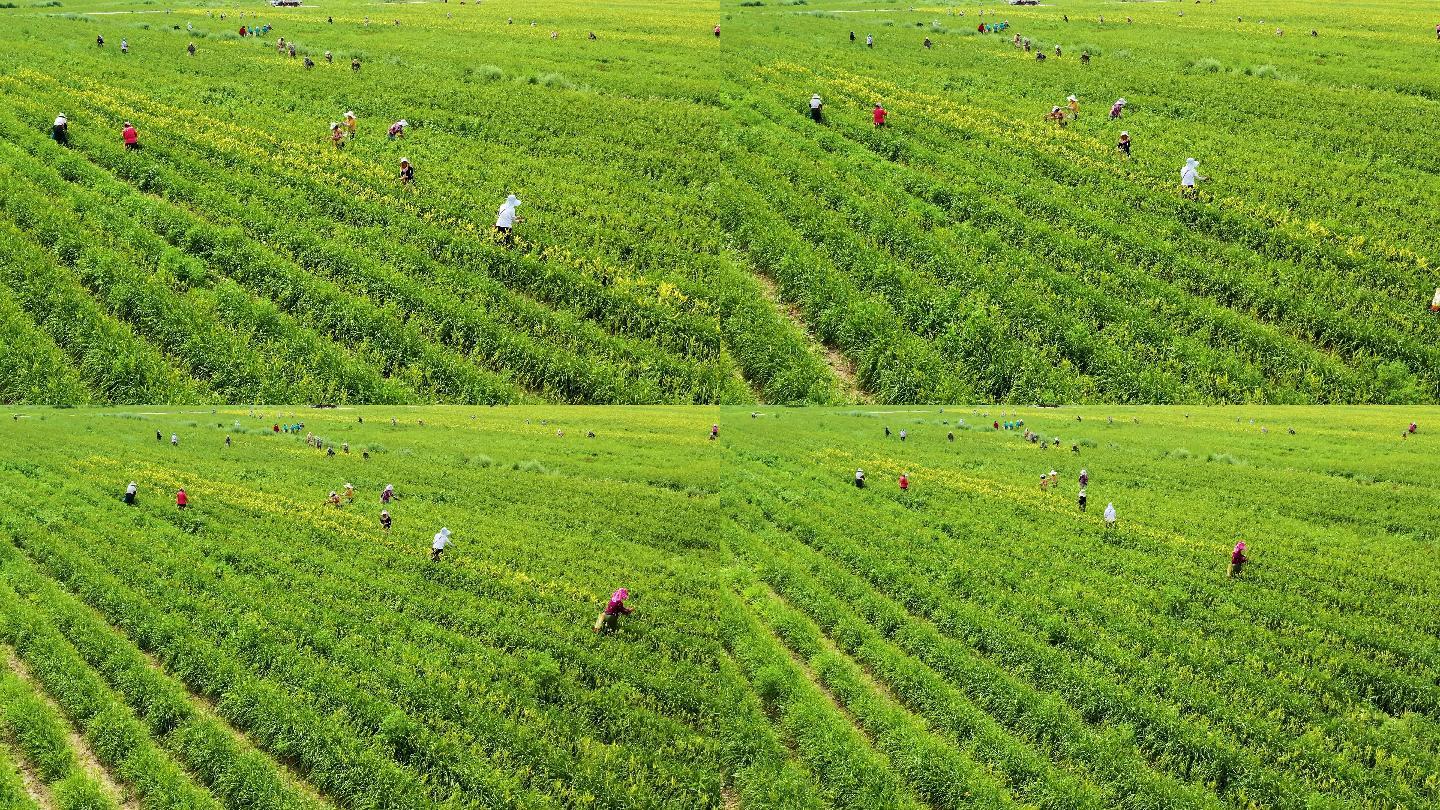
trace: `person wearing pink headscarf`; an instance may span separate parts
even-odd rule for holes
[[[620,588],[612,594],[609,601],[595,622],[593,630],[598,633],[606,633],[618,630],[619,626],[619,615],[631,615],[635,609],[627,607],[624,603],[629,597],[628,589]]]
[[[1227,572],[1227,577],[1233,577],[1241,573],[1242,565],[1249,560],[1245,555],[1246,545],[1242,540],[1236,543],[1232,553]]]

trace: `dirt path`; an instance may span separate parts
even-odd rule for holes
[[[259,746],[244,732],[235,728],[216,711],[213,701],[192,691],[184,684],[169,674],[152,654],[143,650],[139,650],[149,668],[180,685],[193,708],[204,718],[216,724],[240,744],[241,748],[254,750],[274,763],[281,778],[288,786],[302,794],[324,810],[336,810],[335,806],[312,786],[289,763],[271,755]]]
[[[120,784],[98,760],[84,739],[71,724],[67,722],[66,727],[68,742],[82,770],[92,779],[124,810],[140,810],[139,802],[130,790]],[[26,665],[8,645],[5,649],[6,662],[10,670],[18,677],[27,682],[46,705],[62,717],[67,716],[34,677]],[[39,783],[36,774],[28,772],[27,767],[22,765],[22,775],[25,779],[27,788],[43,807],[54,806],[47,790]],[[45,792],[45,801],[35,794],[36,788]]]
[[[799,309],[783,300],[778,284],[765,274],[756,272],[752,274],[761,286],[767,300],[789,320],[793,323],[815,351],[821,355],[837,380],[846,399],[852,402],[867,403],[874,401],[858,385],[856,369],[853,362],[837,349],[820,343],[810,332]]]

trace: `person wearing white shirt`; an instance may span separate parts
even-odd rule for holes
[[[1198,173],[1198,160],[1192,157],[1186,159],[1185,165],[1180,169],[1181,179],[1182,195],[1193,198],[1198,197],[1197,182],[1207,179]]]
[[[513,235],[512,230],[516,223],[524,220],[517,215],[516,208],[522,203],[513,193],[508,195],[497,211],[495,229],[501,243],[507,246],[513,245]]]
[[[439,560],[445,548],[454,542],[450,540],[451,531],[447,528],[443,528],[433,536],[431,558],[432,562]]]

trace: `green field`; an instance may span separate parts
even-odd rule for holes
[[[990,411],[967,408],[725,413],[721,500],[733,523],[726,543],[739,565],[729,645],[792,753],[821,788],[804,806],[869,808],[1034,807],[1071,808],[1411,808],[1440,806],[1440,588],[1436,438],[1425,430],[1436,410],[1092,407]],[[1225,574],[1235,540],[1248,540],[1250,563],[1235,580]],[[1076,507],[1080,469],[1089,471],[1087,512]],[[1059,491],[1040,492],[1039,475],[1059,471]],[[1059,449],[1025,441],[1025,428],[1061,442]],[[1107,535],[1100,512],[1113,501],[1118,525]],[[868,473],[867,489],[850,485],[857,467]],[[1402,440],[1402,430],[1417,417],[1423,431]],[[989,426],[1018,419],[1026,426],[1011,432]],[[903,471],[911,485],[902,495],[896,481]]]
[[[1433,401],[1440,395],[1440,318],[1426,310],[1438,285],[1434,247],[1440,189],[1434,152],[1410,147],[1428,137],[1440,98],[1434,9],[1400,2],[1054,2],[1028,8],[976,2],[917,5],[881,0],[725,0],[727,59],[737,78],[737,133],[726,161],[738,181],[717,193],[717,210],[755,270],[767,276],[810,333],[842,355],[860,390],[882,401],[1374,402]],[[1197,202],[1181,199],[1178,172],[1187,157],[1197,157],[1204,176]],[[1081,116],[1063,129],[1041,117],[1074,94]],[[816,92],[825,100],[826,123],[811,122],[806,102]],[[876,101],[888,107],[888,127],[875,129],[869,112]],[[1115,147],[1121,129],[1132,134],[1132,157],[1123,160]],[[1011,43],[1017,34],[1050,56],[1043,62]],[[1109,120],[1109,106],[1121,96],[1130,103],[1120,121]],[[1003,33],[977,33],[977,25],[1009,22]]]
[[[1434,409],[1090,406],[1064,409],[790,409],[373,407],[290,412],[261,409],[25,410],[0,423],[0,533],[0,807],[255,810],[538,808],[1415,808],[1440,805],[1440,630]],[[614,588],[628,587],[635,612],[613,636],[592,633],[596,612]],[[1247,539],[1251,561],[1236,579],[1225,575],[1234,540]],[[430,536],[447,526],[456,542],[439,562],[429,561]],[[988,425],[1018,419],[1058,449]],[[384,484],[395,485],[390,531],[378,524]],[[1076,509],[1076,475],[1088,470],[1089,511]],[[1035,480],[1053,467],[1061,485],[1041,493]],[[1118,526],[1106,532],[1100,513],[1114,502]],[[121,501],[129,480],[138,483],[138,504]],[[856,467],[869,473],[867,489],[850,485]],[[349,482],[357,499],[327,504]]]
[[[166,414],[45,412],[5,421],[0,483],[8,494],[0,556],[0,652],[15,653],[0,679],[0,759],[26,761],[44,784],[75,778],[66,757],[88,756],[142,808],[300,808],[718,807],[722,779],[742,753],[724,732],[745,721],[744,684],[714,663],[724,655],[714,622],[718,448],[706,438],[716,409],[528,408],[303,412],[173,411]],[[612,590],[628,586],[636,613],[618,635],[597,639],[590,626]],[[23,731],[45,725],[81,732],[75,745],[28,743]],[[456,543],[437,564],[429,561],[430,538],[445,526]],[[380,491],[394,484],[391,531],[379,528]],[[330,507],[325,497],[353,483],[357,500]],[[125,506],[120,496],[130,479],[139,485],[137,506]],[[46,711],[11,705],[11,696],[28,692]],[[333,457],[306,443],[307,432],[338,448]],[[273,433],[272,425],[304,421],[305,433]],[[177,510],[173,494],[182,486],[191,498],[188,511]],[[46,808],[114,807],[56,802]]]
[[[661,0],[540,4],[336,0],[297,8],[149,0],[11,0],[0,14],[0,401],[42,403],[837,403],[849,401],[1408,402],[1440,400],[1440,318],[1430,313],[1440,166],[1428,144],[1440,94],[1430,10],[1389,0],[1344,5],[1275,0],[1244,4],[1081,0],[1021,9],[992,2],[913,7],[890,0],[729,0],[717,6]],[[495,207],[512,191],[523,200],[514,248],[494,241]],[[1194,202],[1178,194],[1178,168],[1191,155],[1209,178]],[[1073,93],[1083,114],[1063,131],[1040,116]],[[358,113],[358,134],[338,150],[325,137],[347,109]],[[58,146],[47,132],[59,112],[70,117],[70,148]],[[827,123],[810,122],[805,100],[818,91],[827,101]],[[1053,56],[1041,64],[1009,41],[1017,33]],[[876,131],[867,110],[878,100],[891,110],[890,127]],[[1134,135],[1134,157],[1122,161],[1113,145],[1122,127]],[[142,149],[123,149],[123,122],[135,122]],[[413,187],[397,181],[401,156],[417,170]],[[1131,103],[1117,123],[1105,111],[1121,95]],[[383,134],[399,118],[411,124],[403,141]],[[273,25],[262,37],[240,36],[241,25]],[[981,14],[1007,32],[977,34]]]

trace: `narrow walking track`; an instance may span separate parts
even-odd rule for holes
[[[124,810],[140,810],[140,805],[132,791],[120,784],[100,762],[84,739],[73,726],[67,722],[67,740],[83,771],[100,785],[105,792]],[[50,709],[60,716],[69,719],[44,688],[33,676],[23,661],[18,657],[13,649],[6,645],[4,651],[7,666],[17,676],[29,684]],[[22,764],[22,775],[31,794],[42,807],[53,807],[53,799],[27,764]]]

